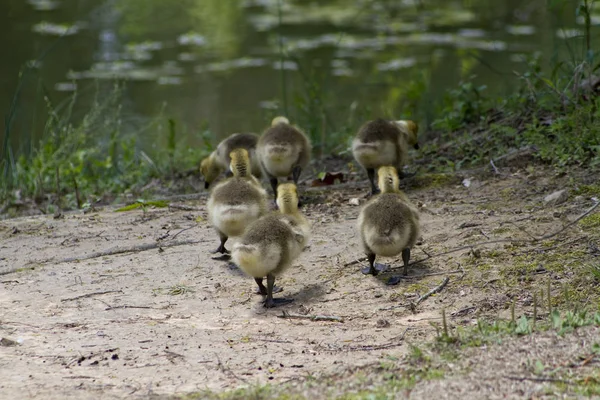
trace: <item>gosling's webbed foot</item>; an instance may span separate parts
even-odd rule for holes
[[[389,269],[388,265],[378,263],[374,263],[373,266],[367,267],[361,269],[361,272],[366,275],[370,274],[376,277],[379,273],[384,272]]]
[[[228,254],[231,252],[225,248],[224,244],[220,244],[218,248],[213,251],[211,251],[211,254],[219,253],[224,254]]]
[[[211,257],[211,259],[219,261],[229,261],[231,260],[231,256],[228,252],[215,256]],[[214,255],[217,252],[213,252]],[[233,265],[235,265],[234,263]]]
[[[397,285],[400,281],[401,283],[402,277],[400,276],[396,275],[391,277],[387,280],[386,284],[391,286],[393,285]]]
[[[264,292],[262,288],[257,288],[255,292],[255,294],[257,294],[265,296],[267,295],[267,291],[265,287]],[[283,288],[276,286],[274,286],[273,289],[273,293],[279,293],[283,291]]]
[[[265,308],[271,308],[288,304],[292,303],[294,300],[292,299],[282,298],[279,298],[275,299],[266,299],[263,304]]]

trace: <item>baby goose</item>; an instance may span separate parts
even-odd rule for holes
[[[259,139],[256,150],[265,175],[268,177],[273,190],[275,199],[277,199],[277,191],[278,177],[288,177],[291,173],[294,182],[297,186],[300,174],[310,161],[311,149],[311,144],[309,138],[301,131],[296,127],[289,124],[289,120],[281,115],[272,120],[271,127],[267,129]]]
[[[415,244],[420,234],[420,217],[417,209],[398,188],[399,180],[396,169],[390,165],[378,168],[378,183],[382,193],[373,198],[362,208],[358,220],[358,228],[360,232],[363,246],[368,258],[369,267],[360,271],[366,274],[376,275],[386,267],[374,264],[376,255],[388,257],[395,256],[401,252],[404,265],[404,275],[407,275],[411,249]]]
[[[311,227],[306,219],[298,210],[298,197],[296,185],[291,183],[280,184],[277,190],[277,204],[280,210],[262,217],[250,225],[239,242],[235,244],[232,253],[232,260],[247,274],[254,277],[259,289],[260,294],[266,295],[264,306],[268,308],[291,302],[291,299],[273,299],[273,292],[275,277],[281,274],[300,254],[308,242]],[[266,275],[267,281],[267,287],[263,283],[263,279]]]
[[[353,155],[357,162],[366,169],[371,186],[371,194],[377,194],[379,191],[375,184],[375,169],[386,165],[390,165],[395,167],[401,172],[408,159],[408,147],[412,145],[415,149],[419,148],[417,139],[418,127],[416,123],[410,120],[390,121],[379,119],[366,123],[360,128],[353,142],[352,147]]]
[[[262,174],[259,161],[255,155],[256,146],[258,139],[258,135],[253,133],[236,133],[231,135],[227,138],[220,142],[216,149],[207,157],[201,161],[200,170],[205,180],[205,189],[208,189],[210,185],[224,170],[228,168],[231,160],[229,155],[233,149],[242,148],[248,151],[252,167],[252,174],[260,178]],[[228,171],[226,175],[231,176],[232,171]]]
[[[257,179],[250,174],[251,166],[248,151],[241,147],[230,152],[230,168],[234,175],[214,187],[207,204],[209,219],[219,234],[220,240],[220,246],[213,252],[228,253],[225,244],[229,236],[240,236],[251,222],[255,221],[267,211],[267,194]]]

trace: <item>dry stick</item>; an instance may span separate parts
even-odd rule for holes
[[[120,309],[130,309],[128,308],[135,309],[154,309],[154,307],[146,306],[138,306],[124,305],[120,305],[118,306],[110,306],[106,308],[105,307],[105,311],[109,310]]]
[[[420,278],[433,276],[446,275],[455,274],[464,272],[464,270],[460,269],[462,270],[456,270],[450,271],[444,272],[446,271],[432,273],[413,275],[415,276],[398,276],[398,278],[403,279],[409,280],[414,279],[420,279]]]
[[[189,230],[197,226],[192,226],[181,230],[174,235],[170,240],[171,240],[175,239],[178,235],[185,231]]]
[[[186,240],[184,241],[179,241],[167,243],[147,243],[139,245],[135,245],[126,247],[116,247],[87,255],[78,257],[71,257],[55,261],[55,263],[66,263],[113,255],[132,252],[140,252],[160,248],[172,247],[200,243],[198,240]]]
[[[520,381],[521,382],[525,381],[544,382],[550,382],[563,383],[569,385],[574,384],[570,381],[565,380],[561,379],[545,377],[528,377],[508,376],[504,376],[504,378],[512,380]]]
[[[345,350],[352,351],[368,351],[385,349],[402,345],[404,342],[403,340],[407,332],[409,331],[410,327],[408,327],[402,334],[398,339],[398,342],[392,343],[388,343],[380,345],[368,345],[364,346],[352,347],[345,348]]]
[[[73,301],[98,295],[102,295],[112,293],[124,293],[120,290],[108,290],[110,291],[95,292],[86,294],[71,298],[61,299],[61,302]]]
[[[449,278],[445,277],[439,285],[425,294],[420,297],[419,298],[415,303],[415,307],[421,303],[432,295],[441,292],[441,291],[449,282]]]
[[[500,173],[498,169],[494,163],[493,159],[490,159],[490,163],[495,173],[498,174]]]
[[[200,208],[190,206],[173,204],[169,204],[168,207],[170,209],[174,209],[186,211],[205,211]]]
[[[295,319],[304,319],[314,321],[325,321],[344,322],[344,318],[337,316],[315,315],[307,315],[295,314],[289,313],[285,311],[282,311],[282,314],[277,316],[278,318]]]

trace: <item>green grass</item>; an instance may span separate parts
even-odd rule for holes
[[[47,117],[44,131],[39,142],[31,144],[32,152],[16,154],[10,151],[13,157],[4,156],[0,161],[0,170],[4,178],[0,182],[0,205],[7,205],[6,211],[11,213],[11,204],[30,199],[48,212],[57,207],[61,209],[83,208],[87,205],[118,200],[124,196],[143,195],[145,184],[158,179],[165,186],[169,186],[177,173],[184,174],[195,170],[199,161],[211,148],[207,139],[211,134],[206,129],[195,136],[195,140],[205,145],[196,147],[177,142],[177,131],[175,122],[159,116],[141,129],[131,130],[123,127],[121,111],[121,87],[116,86],[109,96],[98,95],[83,118],[75,118],[71,112],[78,100],[78,94],[74,92],[67,105],[56,106],[46,101]],[[154,146],[145,146],[138,140],[141,136],[152,139]]]

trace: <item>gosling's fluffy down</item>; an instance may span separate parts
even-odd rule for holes
[[[309,139],[306,134],[296,127],[291,125],[287,118],[280,116],[273,119],[271,126],[263,134],[259,139],[257,145],[257,154],[264,173],[268,177],[274,193],[275,198],[277,198],[276,190],[278,182],[278,178],[284,178],[292,174],[294,182],[297,185],[299,177],[302,171],[308,164],[310,160],[311,150],[311,144]]]
[[[231,151],[238,148],[242,148],[248,151],[251,164],[251,169],[252,175],[260,178],[263,174],[258,160],[255,153],[259,135],[252,133],[234,133],[227,138],[220,142],[216,149],[209,156],[201,161],[200,170],[205,180],[205,188],[208,189],[209,185],[225,170],[228,168],[231,160],[230,155]]]
[[[289,183],[279,185],[277,202],[279,207],[279,212],[274,212],[262,217],[250,225],[239,242],[234,245],[232,252],[232,259],[244,272],[253,277],[258,285],[260,293],[267,296],[264,305],[269,308],[275,306],[277,302],[286,303],[290,301],[285,299],[274,300],[272,296],[275,277],[283,272],[300,254],[308,242],[310,234],[310,226],[307,220],[298,210],[298,198],[296,185]],[[263,277],[267,277],[267,288],[262,283]]]
[[[234,176],[226,179],[215,186],[212,190],[207,205],[210,222],[217,231],[221,241],[220,245],[215,252],[226,253],[225,243],[229,237],[240,236],[249,224],[267,212],[267,193],[256,178],[250,174],[250,163],[248,153],[245,149],[236,149],[230,153],[231,162],[230,166]]]
[[[371,191],[373,195],[379,191],[375,185],[374,173],[376,169],[382,166],[394,166],[400,172],[408,160],[408,150],[411,146],[418,149],[418,141],[417,139],[418,127],[413,121],[406,120],[394,121],[389,121],[381,119],[377,119],[366,123],[360,128],[353,142],[352,147],[353,155],[357,162],[366,169],[371,185]]]
[[[410,249],[415,245],[420,234],[420,217],[417,209],[398,188],[399,179],[395,168],[391,166],[385,166],[378,169],[379,185],[382,193],[372,198],[361,210],[358,220],[358,229],[360,233],[362,245],[369,261],[369,274],[378,275],[374,263],[376,256],[392,257],[402,253],[404,265],[404,272],[406,276],[410,254]]]

